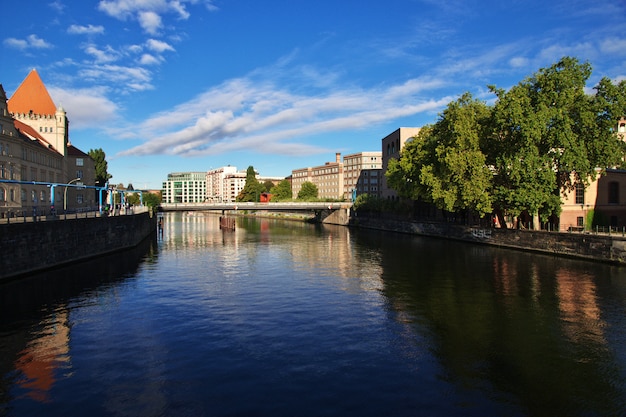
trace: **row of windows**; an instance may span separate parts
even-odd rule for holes
[[[52,133],[54,128],[53,127],[49,127],[45,126],[45,127],[40,126],[39,129],[40,133]]]
[[[39,152],[23,147],[22,150],[22,160],[32,162],[37,164],[56,169],[61,169],[61,157],[56,158],[46,154]]]
[[[37,202],[45,203],[49,202],[49,193],[44,190],[38,192],[35,190],[31,190],[30,193],[26,190],[25,189],[21,189],[20,197],[22,202],[27,202],[27,196],[30,194],[30,201],[34,203],[39,203]],[[15,202],[15,189],[8,189],[8,194],[6,189],[0,186],[0,202]],[[84,200],[83,194],[80,193],[76,195],[76,202],[82,204]],[[60,194],[57,194],[56,198],[57,202],[60,201]]]

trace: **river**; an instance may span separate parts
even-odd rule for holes
[[[237,218],[235,231],[220,230],[217,215],[200,213],[166,213],[163,231],[136,249],[0,285],[0,416],[560,416],[626,416],[626,268],[424,237],[270,219]]]

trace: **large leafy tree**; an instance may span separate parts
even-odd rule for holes
[[[390,160],[386,174],[389,185],[404,197],[433,203],[446,210],[472,209],[484,215],[492,207],[504,226],[503,214],[518,216],[525,212],[533,216],[537,227],[539,218],[561,213],[561,194],[572,190],[579,182],[586,185],[597,178],[598,169],[620,165],[624,159],[624,144],[615,132],[618,120],[626,114],[626,81],[615,84],[603,78],[596,87],[597,93],[592,95],[585,93],[585,85],[591,74],[591,65],[566,56],[555,64],[538,72],[507,91],[490,86],[497,97],[495,105],[490,107],[473,99],[468,93],[449,105],[434,125],[423,128],[417,138],[406,145],[399,160]]]
[[[585,94],[585,85],[591,74],[591,66],[587,63],[580,63],[576,58],[566,57],[557,63],[538,72],[507,91],[490,87],[498,98],[493,111],[493,134],[487,138],[484,148],[488,154],[488,160],[496,172],[493,196],[498,211],[507,210],[513,216],[525,211],[534,216],[536,226],[538,218],[560,213],[561,193],[571,191],[577,183],[587,184],[596,179],[596,169],[619,164],[623,156],[623,144],[614,132],[617,121],[624,113],[620,90],[615,88],[609,80],[603,79],[597,87],[598,94],[592,95]]]
[[[271,201],[283,201],[292,199],[292,192],[291,185],[289,181],[285,179],[275,186],[271,188],[270,193],[272,194]]]
[[[108,164],[106,160],[106,155],[104,151],[100,148],[96,149],[91,149],[87,154],[94,160],[95,166],[95,186],[104,186],[112,176],[112,175],[107,172]]]
[[[467,93],[454,102],[450,103],[430,132],[424,144],[426,150],[424,163],[421,167],[419,181],[437,207],[449,211],[473,210],[483,215],[491,212],[491,198],[489,191],[493,175],[487,166],[485,156],[480,148],[480,140],[484,136],[490,116],[490,108],[484,103],[474,99]]]
[[[480,143],[489,125],[490,109],[485,103],[474,99],[467,92],[456,101],[451,102],[435,124],[422,129],[416,138],[409,142],[401,154],[400,159],[390,161],[387,173],[388,182],[401,196],[434,203],[438,208],[449,211],[473,210],[483,215],[491,212],[491,198],[490,193],[492,174],[486,163],[486,158],[480,147]]]
[[[236,199],[239,202],[258,202],[261,193],[265,192],[265,187],[260,183],[256,177],[256,173],[253,166],[249,166],[247,170],[246,177],[246,182],[242,190]]]
[[[318,187],[311,182],[307,181],[301,184],[302,185],[297,197],[298,200],[312,200],[318,198]]]

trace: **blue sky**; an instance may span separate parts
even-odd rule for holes
[[[588,86],[590,90],[602,76],[617,81],[626,79],[626,3],[622,0],[561,1],[417,0],[356,1],[352,0],[53,0],[3,2],[0,79],[9,97],[33,67],[37,69],[56,104],[64,106],[70,120],[70,141],[85,152],[100,147],[106,152],[113,183],[133,184],[134,188],[159,188],[170,172],[203,171],[231,164],[244,171],[251,164],[264,176],[288,176],[294,168],[321,165],[334,159],[336,154],[380,150],[381,139],[399,127],[431,124],[450,101],[467,91],[489,103],[495,98],[485,88],[489,83],[506,89],[566,55],[590,62],[594,71]]]

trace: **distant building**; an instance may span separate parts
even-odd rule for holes
[[[381,189],[381,197],[387,199],[397,199],[398,197],[395,191],[388,187],[385,175],[390,159],[399,159],[401,150],[403,149],[406,142],[417,136],[421,128],[417,127],[402,127],[399,128],[382,139],[382,164]]]
[[[323,165],[314,167],[292,170],[292,193],[294,198],[296,198],[304,182],[310,182],[316,185],[318,189],[318,198],[344,199],[344,170],[340,152],[336,154],[336,158],[334,162],[327,162]]]
[[[344,191],[343,196],[345,200],[351,200],[353,196],[357,196],[363,194],[367,194],[376,197],[380,197],[382,170],[382,152],[363,152],[347,155],[343,157],[344,177]]]
[[[165,203],[200,203],[206,201],[207,189],[206,172],[181,172],[168,174],[167,180],[163,182],[162,195],[162,201]]]
[[[210,202],[219,203],[230,200],[226,200],[227,190],[229,185],[226,182],[226,177],[237,172],[237,168],[232,166],[228,166],[210,170],[206,174],[207,201]]]
[[[65,206],[69,211],[97,209],[96,191],[91,189],[55,186],[54,197],[50,195],[51,189],[49,185],[36,183],[50,183],[95,186],[95,164],[89,155],[71,144],[69,138],[69,121],[63,108],[55,105],[37,71],[33,69],[8,100],[5,92],[0,83],[0,180],[15,180],[15,183],[7,182],[0,182],[0,216],[5,217],[10,213],[17,215],[27,213],[49,214],[53,207],[58,212]],[[34,184],[24,184],[16,181],[28,181]]]

